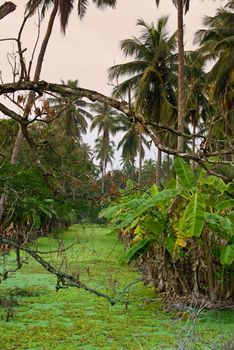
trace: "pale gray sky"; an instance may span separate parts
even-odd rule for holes
[[[148,22],[156,21],[158,17],[165,15],[169,15],[169,23],[168,30],[172,32],[176,29],[176,11],[171,0],[162,0],[159,8],[156,7],[155,0],[118,0],[118,4],[116,10],[108,9],[104,11],[97,10],[94,6],[90,4],[86,17],[81,22],[77,17],[76,10],[72,13],[65,37],[62,34],[57,20],[51,40],[49,44],[41,76],[41,78],[51,82],[58,82],[62,79],[65,81],[69,79],[78,79],[81,87],[89,88],[106,94],[110,94],[111,88],[107,83],[107,69],[115,63],[120,63],[125,61],[119,48],[119,42],[134,35],[137,35],[136,22],[138,18],[142,18]],[[201,28],[201,22],[204,15],[214,15],[217,7],[226,4],[227,0],[191,0],[190,10],[185,17],[185,32],[186,48],[192,48],[193,35],[197,29]],[[22,21],[24,8],[26,1],[22,0],[15,0],[17,7],[16,11],[9,15],[4,19],[0,21],[0,38],[13,37],[17,35],[19,27]],[[4,83],[12,81],[11,72],[6,56],[7,52],[12,52],[13,48],[13,42],[0,42],[1,47],[0,54],[1,69]],[[29,57],[37,34],[36,17],[34,17],[26,28],[23,37],[23,48],[28,48],[27,52]],[[42,34],[45,26],[44,20],[41,25]]]

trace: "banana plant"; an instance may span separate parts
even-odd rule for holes
[[[165,189],[159,192],[155,184],[145,193],[134,192],[133,194],[121,197],[121,202],[113,204],[101,212],[100,216],[110,220],[122,231],[133,236],[131,243],[124,256],[125,260],[130,261],[153,244],[156,243],[163,245],[170,253],[176,257],[176,252],[180,252],[193,239],[201,239],[202,233],[206,230],[211,230],[215,234],[222,239],[223,244],[220,250],[219,257],[222,265],[231,265],[234,259],[234,201],[229,192],[229,185],[225,184],[223,180],[213,175],[209,175],[202,169],[196,176],[188,163],[180,158],[175,158],[174,165],[179,184],[176,189],[176,182],[171,181]]]
[[[199,176],[196,178],[189,165],[182,158],[175,158],[174,165],[180,186],[182,190],[180,194],[182,198],[181,204],[176,209],[181,213],[178,220],[174,224],[175,233],[177,238],[175,246],[185,247],[187,243],[192,237],[199,238],[204,230],[209,229],[215,234],[223,239],[223,243],[226,242],[221,249],[220,260],[223,265],[230,265],[234,260],[234,248],[233,244],[234,232],[234,222],[233,218],[234,200],[229,192],[229,185],[225,184],[222,179],[212,175],[208,175],[204,170],[201,170]]]

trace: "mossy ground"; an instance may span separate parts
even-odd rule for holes
[[[5,322],[6,310],[0,307],[0,350],[74,350],[78,349],[89,350],[101,349],[105,350],[168,349],[178,349],[179,342],[189,330],[189,324],[173,313],[165,313],[152,288],[141,283],[134,284],[122,297],[129,301],[128,305],[122,303],[112,306],[104,299],[99,298],[79,289],[66,289],[55,292],[56,279],[30,258],[21,270],[14,274],[0,285],[0,298],[11,298],[17,301],[9,321]],[[107,233],[111,230],[107,227],[74,225],[69,230],[54,237],[46,238],[40,238],[37,243],[38,250],[52,251],[56,250],[63,239],[63,244],[67,246],[74,242],[78,242],[71,249],[62,255],[55,253],[43,254],[44,258],[58,266],[63,262],[62,270],[79,275],[82,281],[108,294],[117,295],[126,285],[140,278],[138,273],[131,268],[119,265],[119,258],[123,251],[122,242],[117,242],[116,237]],[[210,349],[210,343],[215,344],[217,350],[223,348],[219,344],[227,340],[231,345],[231,338],[234,333],[233,312],[206,312],[200,317],[196,329],[196,336],[202,339],[203,345],[193,349]],[[14,255],[9,255],[4,263],[6,267],[14,259]]]

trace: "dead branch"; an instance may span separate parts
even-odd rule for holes
[[[189,135],[185,133],[182,133],[175,129],[162,124],[152,123],[140,115],[135,114],[129,110],[129,104],[124,101],[119,101],[113,98],[104,95],[98,92],[91,90],[78,87],[76,88],[61,84],[49,83],[45,81],[29,81],[27,82],[23,82],[17,85],[13,83],[9,84],[4,84],[0,86],[0,95],[15,92],[20,90],[37,92],[38,94],[49,93],[51,92],[59,95],[65,98],[79,98],[84,97],[88,99],[92,102],[96,102],[97,101],[108,105],[118,110],[127,116],[131,121],[134,120],[141,124],[144,130],[151,138],[155,144],[162,152],[189,160],[193,160],[202,165],[211,157],[217,156],[219,158],[229,154],[234,154],[234,145],[229,146],[229,148],[218,149],[213,151],[201,151],[197,153],[181,152],[175,149],[169,147],[163,143],[158,131],[164,129],[173,133],[187,138],[190,137],[204,138],[204,135],[196,134]],[[0,110],[2,110],[0,104]]]

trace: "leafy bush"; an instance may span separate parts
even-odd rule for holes
[[[100,216],[108,219],[115,223],[124,239],[128,239],[129,245],[123,259],[129,262],[146,251],[148,277],[161,291],[165,291],[170,295],[175,294],[180,295],[189,294],[203,295],[214,301],[219,298],[234,299],[233,263],[234,259],[234,212],[233,183],[225,184],[222,179],[208,174],[202,169],[195,175],[188,164],[180,158],[175,158],[174,165],[179,184],[176,188],[176,181],[171,181],[166,188],[159,192],[155,184],[144,194],[137,192],[121,197],[120,202],[113,204],[101,212]]]

